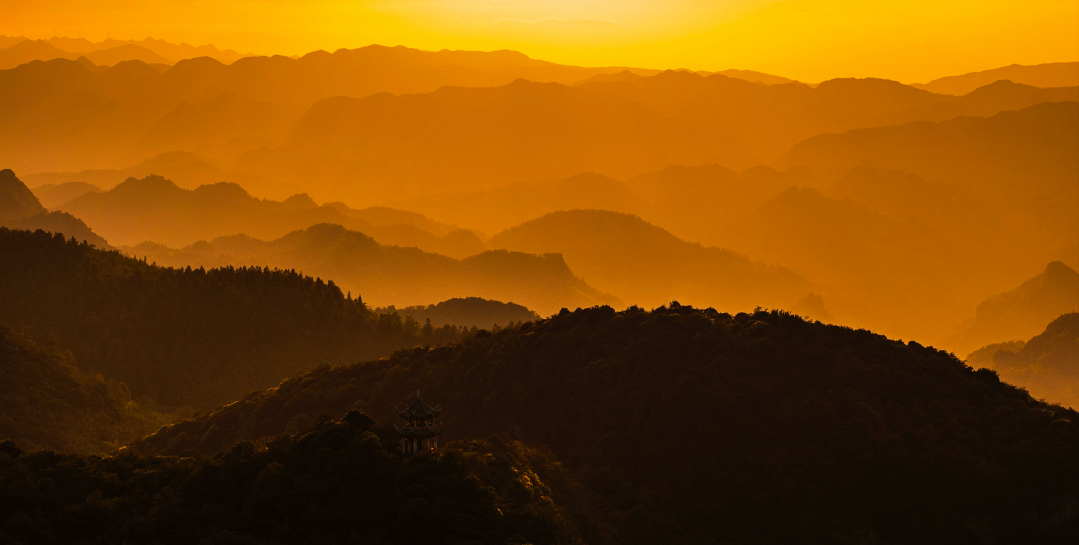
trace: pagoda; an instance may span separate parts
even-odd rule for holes
[[[401,438],[401,452],[406,455],[410,455],[437,450],[438,446],[437,437],[443,430],[442,425],[435,425],[434,420],[441,412],[441,406],[431,407],[422,400],[418,390],[415,400],[404,409],[397,409],[398,414],[407,421],[404,426],[394,425]]]

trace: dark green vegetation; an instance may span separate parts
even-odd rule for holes
[[[206,544],[322,543],[407,544],[416,543],[535,544],[596,542],[598,528],[591,523],[579,490],[548,455],[517,442],[504,442],[495,437],[485,441],[464,441],[452,444],[435,456],[406,459],[391,453],[396,445],[392,433],[361,413],[352,412],[339,421],[325,420],[303,436],[287,436],[262,444],[244,443],[210,459],[194,455],[149,458],[126,454],[105,458],[55,454],[50,452],[22,453],[9,442],[0,443],[0,542],[21,544],[115,543]]]
[[[1043,332],[1026,341],[1015,341],[989,345],[971,354],[967,359],[969,364],[996,370],[1004,381],[1027,388],[1033,396],[1051,403],[1059,403],[1074,409],[1079,408],[1079,313],[1073,312],[1061,316],[1050,323]]]
[[[40,231],[33,232],[0,229],[0,320],[16,327],[24,327],[39,341],[53,341],[71,351],[81,370],[126,383],[134,397],[148,397],[168,406],[212,407],[235,399],[252,390],[269,387],[286,377],[322,364],[342,364],[383,356],[398,348],[454,341],[460,336],[454,328],[426,328],[394,315],[378,315],[368,310],[359,299],[347,298],[336,285],[291,271],[260,268],[166,269]]]
[[[0,439],[13,439],[20,448],[31,450],[45,449],[81,453],[100,453],[113,451],[129,441],[152,432],[170,420],[170,416],[152,411],[132,401],[125,385],[112,380],[88,376],[78,371],[70,352],[53,347],[40,347],[28,337],[0,323]]]
[[[402,351],[385,360],[335,368],[321,367],[207,414],[167,427],[131,446],[140,453],[214,452],[243,440],[278,434],[323,415],[362,409],[384,422],[396,416],[393,410],[419,388],[427,400],[443,405],[447,440],[502,434],[549,448],[583,486],[602,497],[620,543],[782,542],[1001,543],[1065,541],[1079,537],[1079,413],[1040,403],[1021,390],[1000,382],[993,371],[974,371],[952,355],[914,342],[903,344],[866,331],[812,323],[778,311],[731,315],[674,305],[647,312],[634,307],[621,313],[602,307],[576,311],[491,334],[480,333],[464,344]]]
[[[411,306],[400,309],[394,307],[378,308],[374,311],[384,314],[396,312],[403,316],[410,317],[421,324],[429,320],[436,327],[448,324],[457,326],[489,328],[495,325],[502,327],[518,322],[532,321],[541,318],[538,314],[521,305],[474,297],[448,299],[436,304]]]
[[[57,211],[50,212],[43,207],[38,199],[10,169],[2,169],[0,173],[0,227],[35,230],[40,229],[64,234],[103,248],[109,247],[105,240],[93,232],[84,222],[69,214]]]

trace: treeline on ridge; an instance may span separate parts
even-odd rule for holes
[[[346,296],[335,284],[287,270],[261,268],[179,269],[163,268],[48,233],[0,229],[0,321],[25,329],[38,341],[54,343],[70,350],[81,370],[125,383],[135,398],[147,397],[167,406],[211,407],[234,400],[249,391],[269,387],[286,377],[322,364],[336,365],[380,357],[402,347],[456,341],[461,335],[454,327],[430,328],[393,314],[379,315],[366,308],[359,297]]]
[[[699,543],[710,538],[726,542],[857,541],[944,543],[1066,540],[1076,537],[1075,499],[1079,496],[1079,413],[1036,401],[1024,391],[1000,382],[994,371],[970,369],[951,354],[914,343],[897,342],[866,331],[814,323],[778,311],[731,315],[672,304],[649,312],[634,307],[619,313],[605,306],[579,310],[492,333],[480,333],[461,344],[403,350],[386,359],[341,367],[321,367],[204,415],[169,426],[130,446],[142,454],[214,453],[240,441],[300,430],[321,416],[361,410],[384,422],[397,418],[393,409],[421,389],[426,400],[444,406],[445,440],[484,437],[495,432],[548,448],[583,486],[607,501],[621,543]]]

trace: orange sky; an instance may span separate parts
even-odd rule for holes
[[[1074,0],[976,1],[930,0],[515,0],[31,0],[0,0],[0,34],[41,38],[59,34],[93,39],[152,37],[198,44],[209,43],[246,52],[295,54],[378,43],[432,49],[516,49],[536,58],[577,65],[626,65],[654,68],[753,69],[808,81],[844,76],[880,76],[907,82],[923,82],[937,77],[1006,65],[1079,60],[1079,3]]]

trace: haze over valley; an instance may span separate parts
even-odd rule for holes
[[[825,10],[811,0],[714,4],[693,0],[662,8],[634,0],[621,5],[540,3],[261,3],[255,11],[233,2],[82,6],[64,0],[53,6],[13,6],[0,35],[0,541],[18,543],[434,543],[642,545],[676,543],[1070,543],[1079,538],[1079,79],[1079,50],[1056,22],[1079,10],[1038,1],[1024,7],[839,2]],[[161,31],[118,30],[153,22]]]

